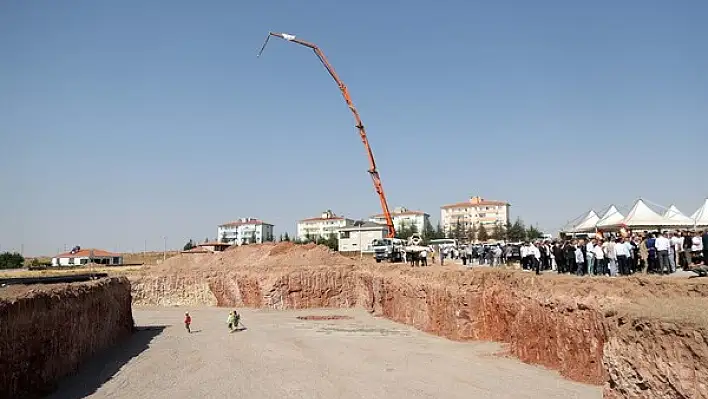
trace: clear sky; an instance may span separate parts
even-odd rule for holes
[[[0,250],[24,248],[26,255],[52,254],[68,244],[124,251],[162,248],[162,236],[168,236],[168,247],[181,247],[188,238],[215,237],[217,224],[241,217],[258,217],[276,225],[276,233],[294,232],[297,219],[315,216],[327,208],[355,219],[381,211],[367,171],[367,160],[351,116],[337,89],[311,51],[281,40],[272,41],[261,59],[255,57],[268,30],[291,33],[320,45],[348,86],[366,125],[391,207],[400,205],[429,212],[436,222],[440,205],[462,201],[473,195],[511,202],[511,214],[550,232],[593,207],[599,211],[611,203],[627,206],[640,196],[662,205],[673,203],[690,215],[708,195],[708,179],[705,166],[708,142],[708,2],[702,1],[427,1],[69,1],[1,1],[0,5]]]

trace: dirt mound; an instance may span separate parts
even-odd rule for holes
[[[230,271],[259,269],[263,268],[272,269],[280,269],[297,268],[305,266],[353,266],[359,262],[343,256],[325,246],[313,244],[300,245],[289,242],[271,243],[253,245],[235,246],[229,248],[223,252],[200,254],[181,254],[171,258],[162,264],[148,268],[145,272],[149,274],[167,271],[177,272]]]

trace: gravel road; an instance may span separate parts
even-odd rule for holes
[[[460,343],[429,335],[358,310],[323,310],[289,311],[241,310],[246,330],[229,334],[225,324],[228,310],[216,308],[134,308],[135,323],[141,328],[130,341],[96,357],[81,367],[78,374],[61,382],[53,398],[233,398],[237,397],[260,398],[544,398],[602,398],[600,388],[569,381],[550,371],[496,355],[502,348],[497,344],[480,342]],[[296,319],[304,315],[342,315],[352,317],[346,320],[310,321]],[[193,317],[192,334],[186,332],[181,322],[186,309]]]

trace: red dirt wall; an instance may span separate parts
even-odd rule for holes
[[[94,282],[50,285],[0,287],[0,398],[28,398],[39,397],[52,391],[60,378],[74,372],[80,363],[98,351],[111,346],[131,334],[133,326],[131,306],[130,283],[126,278],[106,278]]]

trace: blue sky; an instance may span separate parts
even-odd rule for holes
[[[103,1],[28,2],[14,0],[0,4],[0,250],[24,247],[26,254],[52,254],[66,244],[123,251],[161,248],[164,234],[170,247],[182,246],[188,238],[214,237],[217,224],[245,216],[259,217],[276,225],[276,233],[295,231],[295,221],[329,209],[353,218],[379,213],[379,205],[367,172],[367,161],[351,117],[335,85],[310,51],[283,41],[272,41],[262,59],[255,56],[268,30],[291,33],[320,45],[346,83],[365,122],[391,207],[401,205],[429,212],[437,221],[440,205],[461,201],[473,195],[512,202],[512,215],[551,231],[591,208],[629,204],[640,196],[665,206],[674,203],[687,214],[693,212],[708,194],[704,162],[708,145],[708,3],[701,1],[533,1],[361,1],[357,2],[301,1],[236,2],[232,1]]]

